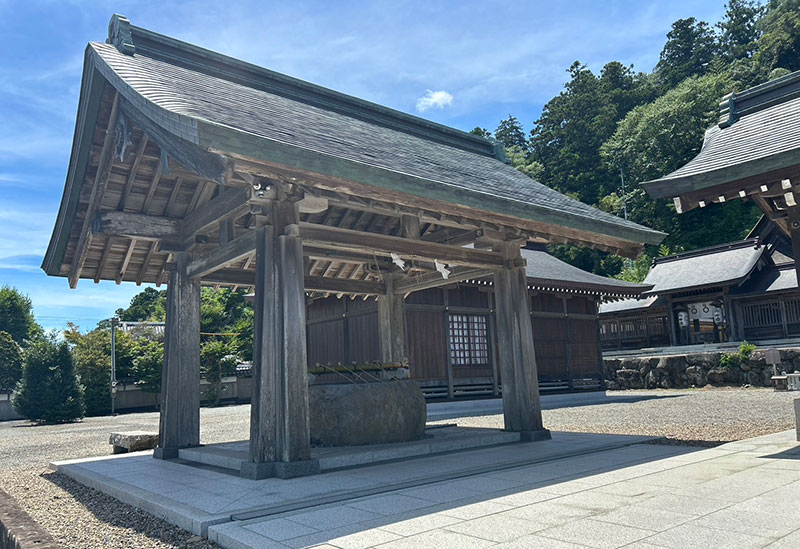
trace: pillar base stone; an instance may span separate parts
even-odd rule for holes
[[[523,442],[531,442],[549,440],[551,439],[551,432],[547,429],[540,429],[542,430],[530,431],[520,431],[520,440]]]
[[[241,478],[253,480],[259,480],[269,478],[273,478],[288,479],[312,475],[319,474],[321,470],[319,460],[315,459],[289,462],[266,462],[262,463],[246,462],[242,462],[240,473]]]

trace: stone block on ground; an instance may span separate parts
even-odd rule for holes
[[[321,446],[343,446],[400,442],[419,439],[424,435],[426,416],[426,402],[417,382],[412,379],[378,383],[313,385],[309,387],[309,404],[311,439],[313,444]]]
[[[139,431],[133,431],[131,432],[112,432],[109,438],[109,442],[113,447],[113,453],[117,454],[121,453],[138,451],[152,449],[158,445],[158,433]]]

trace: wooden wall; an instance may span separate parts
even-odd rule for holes
[[[439,288],[412,293],[406,299],[406,326],[411,374],[425,389],[438,396],[453,396],[460,393],[497,394],[499,382],[496,363],[496,338],[493,314],[493,296],[488,286],[459,285],[448,289]],[[596,303],[590,296],[531,293],[531,310],[538,369],[542,390],[561,390],[603,388]],[[313,301],[308,307],[308,365],[344,363],[368,363],[379,359],[376,300],[330,298]],[[477,332],[463,327],[486,326],[486,338],[466,337]],[[456,340],[448,337],[452,330]]]

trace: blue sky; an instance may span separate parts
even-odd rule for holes
[[[510,113],[520,118],[528,131],[546,101],[561,90],[570,64],[577,59],[596,71],[613,59],[647,72],[652,70],[672,21],[689,15],[714,23],[724,13],[724,0],[630,1],[510,1],[404,2],[397,0],[367,2],[205,1],[102,1],[80,0],[40,1],[0,0],[0,283],[15,286],[32,299],[37,320],[47,328],[62,328],[70,320],[89,330],[142,289],[133,284],[83,281],[71,291],[65,279],[46,277],[39,267],[53,226],[64,183],[77,108],[83,51],[88,41],[104,41],[111,13],[127,14],[132,23],[334,89],[465,130],[479,125],[492,129]]]

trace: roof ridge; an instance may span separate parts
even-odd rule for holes
[[[720,103],[720,118],[718,124],[720,128],[726,128],[733,124],[741,117],[796,98],[800,96],[800,70],[757,85],[740,92],[733,92],[726,95]]]
[[[425,139],[504,161],[505,151],[499,142],[479,136],[349,95],[293,77],[140,27],[134,26],[123,16],[116,14],[110,19],[108,42],[127,55],[142,55],[242,85],[322,108]]]
[[[763,245],[757,237],[734,242],[721,244],[666,256],[653,258],[653,266],[667,262],[675,261],[692,257],[696,257],[724,251],[749,247],[759,248]]]

